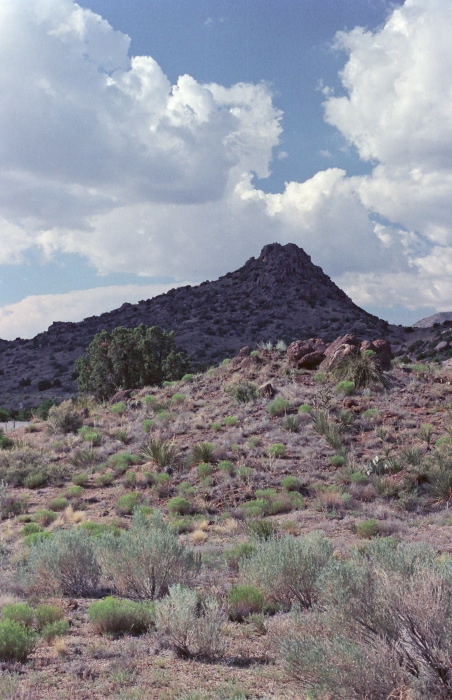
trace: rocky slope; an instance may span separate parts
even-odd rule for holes
[[[190,355],[195,367],[203,367],[233,355],[244,345],[256,346],[259,342],[284,340],[288,343],[296,339],[319,337],[328,342],[350,331],[363,339],[385,337],[404,351],[405,332],[401,327],[392,326],[359,308],[310,258],[303,250],[293,244],[281,245],[276,243],[265,246],[257,258],[251,258],[239,269],[211,282],[207,281],[195,287],[188,286],[171,290],[166,294],[134,304],[125,303],[119,309],[75,323],[54,322],[49,329],[30,340],[0,341],[0,404],[14,410],[40,404],[44,398],[62,399],[74,394],[77,390],[73,369],[75,359],[83,353],[94,335],[104,329],[110,330],[118,326],[132,327],[142,323],[175,331],[178,345]],[[408,338],[411,344],[418,341],[417,334],[429,332],[421,329]]]

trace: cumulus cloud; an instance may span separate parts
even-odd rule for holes
[[[19,264],[33,245],[51,258],[61,252],[82,254],[100,273],[123,272],[203,281],[238,267],[264,244],[275,240],[299,244],[360,303],[371,297],[373,305],[400,303],[439,306],[447,303],[447,271],[451,268],[452,148],[452,54],[449,47],[452,24],[452,5],[441,0],[408,0],[389,15],[386,24],[373,32],[358,28],[338,34],[335,45],[346,54],[341,95],[325,89],[325,118],[373,169],[368,176],[351,176],[335,166],[320,172],[305,182],[289,182],[282,193],[267,193],[256,187],[254,177],[267,178],[277,157],[282,118],[267,84],[205,85],[184,74],[172,85],[159,65],[149,56],[129,57],[129,37],[115,31],[103,18],[69,0],[0,0],[0,93],[9,97],[0,101],[0,263]],[[30,301],[8,315],[28,324]],[[52,320],[65,318],[66,305],[50,309]]]
[[[61,320],[78,322],[89,316],[96,315],[120,307],[125,301],[133,303],[159,295],[179,285],[175,284],[164,284],[142,285],[136,285],[109,286],[97,288],[73,291],[61,294],[36,295],[28,296],[20,301],[0,307],[0,337],[10,340],[20,337],[31,337],[46,329],[55,321]],[[27,332],[23,333],[25,327]]]

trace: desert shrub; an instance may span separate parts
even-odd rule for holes
[[[263,611],[265,603],[263,593],[257,588],[250,585],[236,585],[228,592],[229,615],[231,620],[242,622],[245,618],[254,613],[259,613]]]
[[[315,430],[321,435],[323,435],[328,444],[335,450],[340,450],[343,446],[343,435],[344,427],[342,424],[338,424],[331,420],[328,411],[321,409],[313,411],[311,415]]]
[[[56,512],[64,510],[68,505],[68,501],[65,497],[61,496],[60,497],[56,497],[52,499],[49,503],[49,509]]]
[[[174,650],[180,657],[204,657],[208,658],[221,656],[225,650],[222,634],[222,629],[227,619],[225,611],[215,598],[210,596],[200,599],[196,592],[180,585],[174,585],[169,588],[168,596],[156,602],[155,607],[157,631],[163,643]]]
[[[50,537],[38,542],[31,548],[27,559],[22,565],[19,571],[24,586],[27,591],[39,594],[61,594],[67,596],[83,596],[92,594],[98,583],[100,571],[96,558],[93,541],[83,530],[58,530]]]
[[[58,516],[53,510],[47,509],[38,509],[35,513],[33,517],[34,522],[43,527],[45,527],[50,524],[56,520]]]
[[[279,458],[283,458],[285,456],[286,450],[286,446],[282,443],[274,443],[267,448],[267,453],[269,457]]]
[[[78,473],[73,475],[72,477],[72,481],[74,485],[79,486],[84,486],[88,483],[90,478],[89,474],[82,472],[83,473]]]
[[[106,472],[102,474],[99,474],[96,478],[95,482],[97,486],[102,487],[106,487],[110,486],[113,482],[115,478],[115,476],[114,472]]]
[[[186,398],[185,394],[181,393],[174,393],[171,398],[171,402],[175,404],[180,404],[184,402]]]
[[[121,401],[111,405],[110,410],[111,413],[116,416],[123,416],[127,409],[127,404],[123,401]]]
[[[340,382],[353,382],[357,389],[365,388],[375,384],[386,386],[387,383],[383,373],[377,363],[374,355],[369,355],[365,353],[359,353],[352,355],[348,355],[335,367],[330,371],[335,379]]]
[[[290,432],[297,433],[300,428],[300,417],[297,415],[287,415],[282,421],[281,426],[286,430]]]
[[[228,427],[233,427],[239,424],[239,418],[236,416],[226,416],[223,420],[224,425]]]
[[[200,478],[204,478],[211,475],[213,471],[213,466],[208,462],[202,462],[198,465],[197,470],[198,475]]]
[[[59,606],[47,604],[39,604],[34,611],[35,616],[38,630],[41,630],[47,626],[52,625],[57,622],[63,620],[64,616],[63,610]]]
[[[347,381],[345,380],[338,383],[335,388],[338,393],[344,394],[347,396],[349,396],[353,394],[355,390],[355,383],[352,381]]]
[[[65,492],[65,497],[70,500],[79,498],[83,495],[84,491],[84,488],[80,485],[75,485],[68,487]]]
[[[378,538],[370,542],[366,548],[354,552],[349,560],[335,562],[326,572],[321,609],[298,620],[296,613],[277,643],[290,672],[299,679],[302,687],[309,692],[320,690],[337,698],[359,700],[366,697],[384,700],[390,697],[430,698],[447,699],[452,695],[452,651],[451,632],[452,614],[450,603],[452,578],[449,559],[437,559],[435,552],[424,545],[397,544],[394,540]]]
[[[188,382],[192,382],[194,378],[194,375],[190,373],[187,373],[182,376],[182,381]]]
[[[287,476],[282,478],[281,483],[281,487],[290,492],[298,491],[302,488],[302,483],[298,477],[292,476]]]
[[[194,444],[191,451],[190,460],[191,464],[198,464],[202,462],[210,462],[213,460],[215,452],[215,447],[213,443],[209,442],[201,442]]]
[[[41,629],[40,634],[43,639],[47,642],[51,642],[53,640],[57,637],[61,637],[68,633],[70,629],[70,625],[68,621],[62,619],[46,625]]]
[[[78,468],[88,468],[93,467],[98,459],[96,452],[92,446],[86,449],[80,448],[74,450],[70,458],[71,463]]]
[[[185,498],[181,496],[176,496],[169,501],[167,505],[168,510],[171,514],[175,514],[184,515],[190,513],[191,509],[190,502]]]
[[[379,533],[379,522],[375,518],[371,518],[360,522],[355,524],[356,534],[360,537],[370,539],[375,536]]]
[[[3,607],[1,613],[2,620],[10,620],[18,623],[24,626],[32,627],[34,620],[34,610],[26,603],[14,603],[12,604],[8,604]]]
[[[243,381],[245,382],[232,383],[225,387],[225,391],[233,398],[239,403],[246,403],[255,400],[259,395],[258,388],[254,383]]]
[[[162,438],[149,439],[142,453],[143,457],[148,460],[153,460],[162,469],[173,464],[175,462],[178,452],[178,448],[175,442],[166,440]]]
[[[17,448],[6,451],[0,450],[0,480],[4,481],[11,486],[20,486],[24,484],[24,480],[27,476],[36,472],[47,470],[45,462],[45,458],[41,452],[29,447]]]
[[[317,533],[313,533],[305,537],[284,536],[278,539],[274,537],[259,542],[253,554],[240,562],[240,573],[243,581],[260,588],[270,600],[280,604],[289,605],[295,601],[303,607],[309,607],[317,600],[319,591],[319,582],[326,566],[330,563],[334,547],[329,540]]]
[[[145,419],[142,423],[142,427],[143,431],[148,435],[155,426],[155,422],[153,420],[149,419]]]
[[[217,465],[219,471],[230,475],[231,477],[234,473],[234,465],[231,461],[227,460],[220,460]]]
[[[36,646],[37,640],[37,636],[34,631],[13,620],[5,619],[0,622],[0,661],[12,661],[25,662]]]
[[[115,474],[120,475],[124,473],[130,465],[142,463],[142,458],[129,452],[119,452],[115,454],[110,456],[107,463],[114,470]]]
[[[226,562],[230,569],[234,571],[238,571],[241,560],[245,558],[250,556],[255,550],[255,544],[251,542],[240,542],[224,552]]]
[[[257,498],[242,504],[241,509],[246,517],[261,517],[268,514],[269,508],[269,500],[261,498]]]
[[[9,490],[8,484],[2,480],[0,480],[0,520],[23,513],[26,509],[26,502],[22,500],[14,498]]]
[[[23,541],[26,546],[30,548],[35,546],[35,545],[39,544],[44,540],[52,537],[52,532],[39,531],[38,532],[32,533],[24,537]]]
[[[102,438],[101,433],[92,426],[82,426],[77,432],[82,438],[86,442],[90,442],[93,447],[101,445]]]
[[[47,471],[38,471],[29,473],[23,480],[24,487],[31,489],[38,489],[48,484],[49,478]]]
[[[141,500],[141,494],[136,491],[121,495],[116,503],[115,508],[117,514],[122,516],[127,515],[131,515],[136,507],[138,506]]]
[[[303,414],[304,413],[311,413],[312,411],[312,407],[308,404],[301,404],[298,408],[299,413]]]
[[[72,401],[68,400],[61,403],[62,404],[50,406],[47,419],[49,427],[54,433],[76,433],[83,423],[82,417],[75,407]]]
[[[139,599],[153,599],[166,595],[171,584],[178,583],[188,584],[197,574],[200,566],[200,558],[179,542],[173,530],[158,516],[147,517],[135,512],[130,530],[121,533],[119,537],[109,534],[96,539],[99,560],[104,573],[118,594]]]
[[[290,407],[290,402],[285,399],[281,397],[279,397],[267,405],[267,412],[272,416],[280,416],[286,414]]]
[[[275,536],[276,532],[276,528],[275,524],[271,521],[263,519],[257,518],[251,520],[247,522],[246,528],[249,535],[260,540],[265,540]]]
[[[330,464],[337,467],[342,466],[345,464],[346,460],[345,456],[340,454],[336,455],[334,455],[329,458]]]
[[[125,488],[131,489],[136,488],[137,481],[137,477],[136,473],[132,470],[128,470],[124,475],[124,477],[123,484]]]
[[[171,487],[171,478],[169,474],[164,472],[155,475],[154,482],[154,488],[157,493],[159,497],[163,498],[169,495]]]
[[[10,438],[4,434],[2,429],[0,429],[0,449],[6,450],[11,449],[14,445],[14,441]]]
[[[19,532],[20,536],[25,537],[29,535],[34,534],[40,532],[42,532],[42,528],[38,524],[33,522],[29,522],[24,525]]]
[[[126,600],[119,600],[110,596],[109,597],[91,604],[88,609],[88,615],[95,632],[99,634],[111,635],[117,637],[127,634],[138,636],[147,632],[154,625],[154,604],[149,602],[143,603]]]

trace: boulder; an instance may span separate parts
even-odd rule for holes
[[[321,363],[325,358],[325,354],[323,352],[315,351],[307,354],[302,357],[298,362],[297,367],[301,369],[314,369],[318,368]]]
[[[391,361],[393,356],[392,349],[390,343],[386,340],[382,339],[372,340],[372,349],[376,352],[377,356],[376,360],[381,370],[387,371],[391,369]]]
[[[341,363],[344,358],[350,355],[357,354],[359,351],[359,342],[354,334],[347,334],[338,338],[324,350],[325,358],[320,365],[320,370],[329,370]]]
[[[299,366],[299,361],[307,355],[314,353],[321,353],[325,350],[326,346],[322,339],[316,338],[311,338],[311,339],[300,341],[295,341],[288,346],[287,351],[287,357],[290,363],[296,366]]]
[[[266,397],[271,398],[275,395],[275,391],[271,383],[271,382],[268,381],[261,385],[258,389],[260,395]]]

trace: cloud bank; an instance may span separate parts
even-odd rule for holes
[[[296,242],[360,304],[388,306],[401,301],[410,309],[427,304],[441,310],[452,307],[449,281],[452,270],[452,53],[449,48],[452,29],[452,4],[437,0],[410,0],[390,14],[385,25],[373,32],[359,28],[336,35],[336,47],[345,54],[341,94],[325,93],[325,118],[373,169],[368,176],[351,176],[334,166],[303,182],[289,182],[282,193],[267,193],[255,186],[255,179],[268,177],[273,159],[280,157],[281,112],[274,106],[272,92],[267,84],[204,85],[185,74],[172,86],[159,65],[149,56],[129,57],[129,37],[115,31],[103,18],[69,0],[0,0],[0,208],[0,264],[20,264],[32,248],[50,258],[62,252],[80,254],[102,274],[121,272],[196,280],[211,278],[237,267],[269,241]],[[37,319],[47,323],[48,314],[35,307],[33,324],[30,320],[30,301],[14,305],[15,330],[8,330],[4,312],[0,333],[4,338],[35,333]],[[86,290],[86,307],[101,300],[103,291]],[[70,320],[62,311],[51,319]]]

